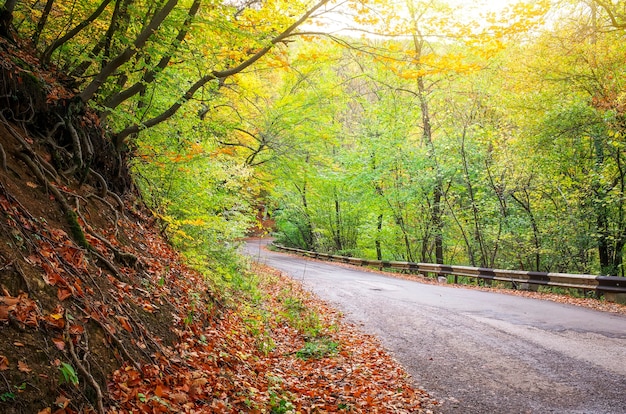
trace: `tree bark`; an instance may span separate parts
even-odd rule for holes
[[[39,41],[39,38],[44,29],[51,10],[55,0],[47,0],[46,5],[45,5],[39,20],[34,34],[33,35],[32,39],[34,47],[36,48]]]
[[[128,6],[132,0],[117,0],[111,18],[108,29],[104,35],[100,40],[93,48],[91,52],[91,58],[83,61],[72,71],[71,76],[76,78],[82,76],[95,61],[96,57],[102,52],[103,53],[102,66],[103,67],[108,63],[105,59],[110,58],[112,41],[114,36],[119,31],[119,35],[123,36],[124,30],[120,31],[123,22],[127,26],[129,21]]]
[[[375,241],[375,244],[377,260],[380,261],[382,260],[382,254],[381,241],[380,239],[382,231],[383,221],[383,215],[382,213],[378,215],[377,222],[377,233]]]
[[[433,141],[432,127],[428,97],[428,90],[425,84],[424,75],[417,78],[417,94],[420,104],[424,140],[428,148],[434,164],[435,180],[435,185],[433,189],[433,202],[431,208],[431,222],[434,234],[434,238],[435,260],[437,264],[443,264],[444,257],[443,250],[443,201],[444,195],[443,182],[440,169],[437,162],[436,153]],[[414,7],[409,6],[409,10],[413,27],[412,39],[414,50],[414,60],[418,70],[422,68],[421,60],[425,43],[426,42],[419,29],[419,18]]]
[[[15,7],[17,3],[17,0],[6,0],[5,4],[0,9],[0,35],[6,38],[10,38],[11,27],[13,19],[13,14]]]

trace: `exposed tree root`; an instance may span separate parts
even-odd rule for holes
[[[107,336],[114,344],[119,351],[124,357],[128,361],[141,373],[141,365],[136,361],[125,347],[119,338],[112,333],[110,331],[102,321],[98,318],[93,317],[91,314],[84,309],[80,307],[77,308],[89,318],[89,320],[94,322],[105,332]]]
[[[90,174],[97,180],[100,185],[100,192],[98,195],[103,199],[106,197],[109,192],[108,190],[108,186],[106,182],[103,177],[92,169],[89,169]]]
[[[6,153],[2,145],[0,143],[0,167],[5,173],[8,172],[7,167],[7,160]]]
[[[57,201],[59,203],[68,223],[70,230],[75,241],[80,246],[91,250],[91,246],[86,239],[83,231],[77,219],[78,217],[75,211],[72,209],[67,200],[62,194],[57,187],[51,184],[48,179],[44,176],[39,167],[29,156],[22,152],[17,155],[31,170],[36,177],[53,195]]]
[[[89,371],[79,359],[74,346],[73,341],[69,334],[68,330],[69,324],[66,326],[65,339],[69,346],[69,351],[72,358],[79,370],[83,375],[89,382],[94,389],[96,394],[96,401],[98,413],[103,414],[105,413],[103,401],[103,396],[102,391],[99,384],[94,378]]]
[[[117,248],[107,239],[93,230],[88,224],[85,229],[85,231],[105,245],[113,254],[115,259],[117,262],[129,267],[134,267],[137,263],[138,259],[136,255],[124,252]],[[116,218],[116,228],[117,226],[117,219],[118,215],[116,210],[112,206],[111,204],[97,196],[92,194],[87,196],[96,198],[103,202],[110,207],[115,214]],[[83,222],[87,224],[87,220],[81,215],[78,200],[77,205],[76,212]],[[111,271],[113,271],[118,279],[119,272],[116,268],[113,269],[114,266],[111,262],[111,266],[107,265]],[[100,260],[107,260],[103,257],[97,256]]]
[[[127,253],[122,251],[118,249],[114,246],[104,237],[95,232],[91,228],[87,227],[87,232],[92,236],[100,241],[107,246],[108,249],[113,252],[115,260],[119,263],[130,267],[134,267],[138,260],[137,256],[131,253]]]
[[[120,272],[114,264],[101,254],[92,248],[91,253],[111,272],[116,279],[125,283],[128,283],[128,279]]]
[[[115,199],[118,205],[119,209],[119,211],[123,213],[125,209],[125,206],[120,197],[116,194],[110,191],[108,191],[107,195],[111,196],[114,200]]]
[[[18,262],[15,260],[12,264],[12,266],[22,279],[26,287],[26,292],[30,295],[32,296],[32,292],[33,292],[30,286],[30,283],[27,276],[25,275]]]

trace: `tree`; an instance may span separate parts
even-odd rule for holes
[[[243,43],[238,46],[242,51],[211,63],[213,68],[207,67],[202,70],[205,74],[193,81],[180,96],[174,98],[175,102],[147,120],[123,127],[115,136],[116,145],[119,149],[128,136],[167,120],[187,101],[193,98],[196,92],[211,82],[223,83],[225,79],[243,71],[263,57],[278,44],[282,43],[295,34],[297,28],[325,5],[329,0],[323,0],[304,9],[304,5],[298,4],[291,8],[295,11],[303,10],[299,19],[288,18],[289,11],[281,11],[273,24],[250,25],[254,19],[262,19],[265,14],[275,12],[278,5],[273,2],[266,2],[263,8],[255,11],[244,6],[214,4],[207,2],[205,11],[196,19],[201,6],[200,0],[189,2],[169,0],[158,9],[149,13],[150,18],[143,27],[133,28],[134,39],[116,55],[109,58],[102,56],[106,61],[82,88],[78,96],[83,103],[105,104],[109,110],[114,109],[133,96],[146,90],[149,85],[157,85],[159,73],[164,72],[175,55],[178,60],[190,51],[180,49],[181,44],[190,34],[192,20],[197,22],[191,36],[199,36],[199,28],[214,24],[219,27],[216,19],[228,22],[230,15],[234,18],[224,25],[228,30],[244,32],[236,37]],[[102,16],[110,4],[110,0],[105,0],[92,12],[86,14],[82,20],[61,36],[54,40],[46,36],[47,45],[42,55],[44,62],[49,61],[53,53],[63,47],[60,57],[67,62],[74,62],[73,66],[81,73],[85,70],[84,61],[92,61],[96,54],[106,49],[108,54],[110,48],[93,45],[91,56],[84,60],[73,54],[75,47],[72,41],[81,49],[89,47],[89,40],[83,34],[98,32],[95,23]],[[66,6],[62,3],[49,3],[53,10],[45,9],[34,30],[33,38],[38,41],[46,30],[48,13],[59,14]],[[132,73],[138,68],[143,68],[138,71],[141,75],[132,85],[107,97],[107,93],[98,95],[107,84],[133,78]],[[121,2],[116,2],[116,7],[105,35],[99,36],[105,44],[111,44],[114,37],[125,33],[116,31],[120,26],[116,18]],[[187,11],[183,20],[177,20],[179,3]],[[178,27],[178,35],[170,37],[170,27]],[[154,51],[163,55],[153,63],[151,57]],[[246,47],[246,35],[253,40]],[[192,53],[205,52],[201,50],[191,50]],[[12,13],[12,9],[5,8],[7,13]]]
[[[555,97],[542,105],[547,106],[542,124],[543,131],[539,136],[559,143],[561,153],[555,166],[559,175],[566,178],[567,192],[578,195],[577,205],[581,212],[582,222],[588,224],[581,229],[589,230],[595,239],[600,270],[601,274],[622,274],[624,239],[624,205],[622,198],[624,185],[623,150],[620,139],[623,133],[623,112],[620,108],[620,85],[624,80],[618,64],[623,50],[620,42],[616,42],[616,31],[602,31],[599,24],[603,19],[598,8],[580,3],[569,11],[575,18],[557,28],[555,32],[543,38],[539,47],[550,50],[561,58],[548,62],[536,57],[533,65],[543,79],[543,84],[550,88]],[[563,153],[570,155],[566,158],[560,158]]]

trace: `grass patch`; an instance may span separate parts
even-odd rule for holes
[[[317,312],[308,306],[301,299],[284,289],[281,292],[281,301],[283,309],[281,315],[288,324],[302,333],[305,338],[317,338],[326,328]]]
[[[319,359],[337,354],[339,350],[339,343],[328,337],[323,336],[321,337],[313,338],[305,343],[304,347],[297,351],[295,355],[302,360]]]

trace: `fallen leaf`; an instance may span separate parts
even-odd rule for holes
[[[64,288],[59,288],[57,292],[57,298],[61,301],[63,301],[71,297],[72,295],[72,293],[70,289]]]
[[[53,315],[49,315],[45,316],[46,323],[47,322],[52,326],[60,329],[64,328],[65,324],[65,320],[63,318],[61,314],[51,314]]]
[[[35,189],[33,188],[37,188],[40,187],[36,184],[30,181],[27,181],[26,184],[28,187]]]
[[[84,291],[82,288],[79,280],[78,280],[74,282],[74,285],[73,285],[77,296],[79,297],[83,297],[84,295]]]
[[[5,305],[0,305],[0,321],[8,321],[9,319],[9,307]]]
[[[183,393],[173,393],[169,395],[169,399],[179,404],[183,404],[187,402],[188,401],[188,397],[187,394]]]
[[[128,319],[126,317],[120,316],[118,316],[116,317],[122,326],[123,329],[129,332],[131,332],[133,331],[132,327],[129,323]]]
[[[18,342],[17,341],[13,343],[14,346],[19,347],[23,347],[26,345],[22,344],[24,343]]]
[[[0,355],[0,371],[4,371],[8,369],[9,369],[9,362],[7,357],[3,355]]]
[[[69,329],[69,333],[72,335],[82,335],[84,332],[84,328],[82,325],[72,324]]]
[[[56,337],[58,338],[52,338],[52,340],[56,347],[60,350],[64,350],[65,348],[65,340],[64,342],[63,338],[60,338]]]
[[[1,296],[0,297],[0,302],[2,302],[9,306],[17,305],[18,304],[20,300],[19,297]]]
[[[28,373],[32,371],[28,365],[24,362],[22,361],[18,361],[18,370],[22,372]]]
[[[55,405],[60,406],[58,407],[64,408],[68,406],[71,401],[71,400],[64,396],[65,395],[59,395],[55,401]]]

